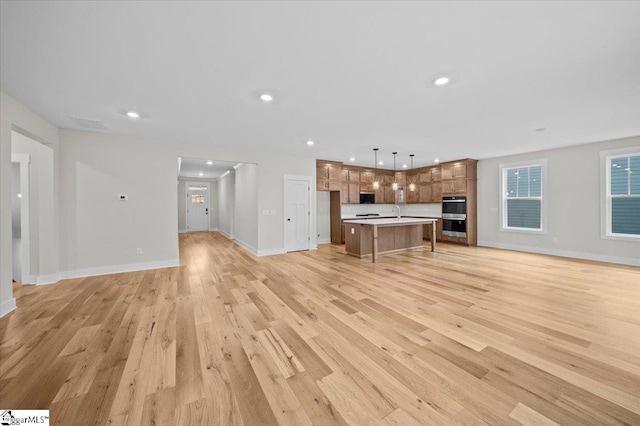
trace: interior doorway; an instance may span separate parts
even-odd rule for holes
[[[285,250],[288,252],[306,250],[310,250],[310,200],[311,176],[284,176],[284,228]]]
[[[30,205],[29,176],[30,154],[12,153],[11,159],[12,173],[11,185],[12,199],[12,279],[19,283],[32,283],[33,279],[30,275]]]

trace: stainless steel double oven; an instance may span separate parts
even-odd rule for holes
[[[467,234],[467,228],[466,224],[467,214],[466,203],[467,201],[465,196],[456,197],[454,196],[451,196],[442,198],[442,211],[443,235],[454,237],[466,238]]]

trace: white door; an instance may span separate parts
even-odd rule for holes
[[[284,196],[285,204],[284,212],[285,242],[285,250],[288,252],[293,251],[308,250],[310,247],[310,231],[309,227],[310,219],[310,191],[311,177],[302,176],[300,177],[285,177],[285,192]]]
[[[187,231],[191,232],[196,231],[204,231],[209,229],[209,184],[201,182],[186,182],[186,191],[187,227]]]

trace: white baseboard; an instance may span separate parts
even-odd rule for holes
[[[219,232],[218,228],[217,227],[215,228],[209,228],[209,231],[212,232]]]
[[[330,238],[322,238],[317,240],[317,244],[330,244],[331,242]]]
[[[185,233],[189,231],[185,229],[179,229],[178,231],[179,235],[181,233]]]
[[[16,309],[16,298],[12,298],[0,304],[0,318],[4,317],[6,315]]]
[[[239,245],[248,251],[255,255],[258,255],[258,253],[257,249],[256,249],[250,245],[238,239],[233,240]]]
[[[43,275],[37,277],[35,283],[38,285],[43,285],[54,284],[63,279],[68,279],[122,273],[164,268],[171,267],[175,267],[179,266],[179,259],[174,260],[154,261],[141,263],[117,265],[93,268],[89,268],[66,271],[56,274]]]
[[[29,275],[27,276],[23,276],[22,284],[36,284],[37,282],[37,277],[33,275]]]
[[[512,244],[488,242],[486,241],[478,241],[478,246],[520,251],[541,254],[565,257],[588,260],[597,261],[620,264],[634,266],[640,266],[640,258],[630,258],[615,256],[582,252],[567,250],[563,250],[544,248],[516,245]]]
[[[282,248],[278,248],[276,249],[270,249],[258,250],[258,255],[259,257],[266,256],[284,254],[287,252]]]
[[[61,278],[61,274],[50,274],[46,275],[40,275],[36,277],[35,284],[38,285],[43,285],[54,284],[58,282]]]
[[[218,230],[217,232],[221,233],[221,234],[230,239],[235,239],[235,235],[230,234],[222,230]]]

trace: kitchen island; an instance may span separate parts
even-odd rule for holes
[[[382,254],[395,253],[423,247],[423,225],[431,224],[431,250],[435,252],[435,225],[438,219],[414,218],[382,218],[378,219],[344,220],[346,253],[353,256],[361,258],[371,256],[372,262],[376,262],[377,257]]]

